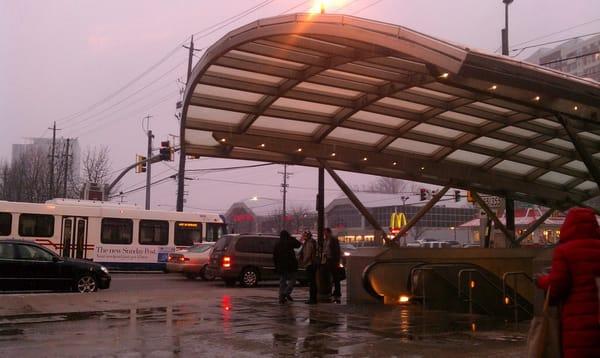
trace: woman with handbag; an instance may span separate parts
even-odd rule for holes
[[[600,277],[600,230],[595,213],[592,209],[584,208],[575,208],[570,210],[560,230],[559,243],[554,250],[551,270],[549,274],[537,278],[536,283],[538,287],[546,289],[550,288],[549,297],[551,303],[561,304],[560,316],[562,353],[564,357],[600,357],[600,325],[598,321],[599,310],[598,295],[596,284],[596,277]]]

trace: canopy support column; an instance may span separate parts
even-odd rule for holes
[[[369,223],[375,230],[375,238],[377,243],[378,236],[383,238],[383,241],[387,244],[391,243],[381,226],[373,216],[368,210],[360,201],[353,192],[347,185],[327,163],[326,161],[319,159],[319,161],[323,167],[324,167],[340,188],[346,195],[353,204],[366,219]]]
[[[507,197],[505,197],[505,209],[506,227],[508,231],[512,234],[512,237],[516,237],[515,230],[515,207],[514,200]]]
[[[516,244],[514,236],[514,231],[512,234],[505,226],[505,225],[501,223],[497,216],[488,206],[482,199],[479,194],[473,191],[471,194],[480,207],[486,212],[487,216],[493,220],[495,226],[502,231],[506,238],[510,241],[512,245]]]
[[[429,202],[419,210],[415,216],[407,223],[407,225],[401,228],[399,233],[395,236],[395,240],[406,234],[434,205],[443,197],[450,188],[449,186],[446,186],[433,196]]]
[[[317,221],[317,240],[320,246],[322,245],[324,238],[323,234],[324,228],[324,169],[321,165],[318,169],[318,182],[317,207],[318,218]]]
[[[535,230],[543,223],[544,223],[547,218],[550,217],[555,210],[554,208],[550,208],[537,220],[533,223],[516,239],[515,243],[519,244],[521,242],[529,235]]]
[[[582,160],[587,168],[590,174],[600,189],[600,169],[594,162],[594,160],[570,125],[569,124],[569,119],[564,117],[556,112],[555,116],[561,124],[567,133],[573,144],[577,152],[580,156]]]

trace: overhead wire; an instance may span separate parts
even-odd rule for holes
[[[69,128],[72,128],[82,124],[104,113],[105,113],[111,109],[116,107],[124,102],[157,83],[163,79],[168,75],[180,67],[188,61],[182,61],[176,65],[160,75],[150,82],[144,86],[120,100],[105,108],[100,111],[82,118],[72,123]],[[158,91],[166,87],[164,86],[158,89],[153,91]],[[173,85],[170,82],[169,85]]]

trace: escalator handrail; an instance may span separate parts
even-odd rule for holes
[[[413,264],[418,265],[426,263],[422,261],[416,261],[401,259],[388,259],[384,260],[378,260],[374,261],[365,267],[362,273],[362,284],[365,291],[374,298],[379,301],[383,301],[383,297],[375,291],[371,284],[369,277],[371,272],[377,265],[382,264]]]

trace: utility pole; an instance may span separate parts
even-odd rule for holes
[[[292,173],[287,173],[287,164],[284,164],[284,171],[278,173],[283,175],[283,183],[281,184],[282,188],[283,197],[282,208],[282,221],[281,228],[283,231],[286,227],[285,223],[286,215],[286,204],[287,188],[290,186],[287,184],[287,180]]]
[[[56,123],[54,120],[53,126],[47,129],[51,129],[53,133],[50,160],[51,158],[50,164],[50,168],[49,179],[50,183],[49,188],[49,198],[52,199],[54,198],[54,189],[55,181],[54,183],[55,161],[55,155],[56,133],[57,129],[56,127]]]
[[[505,55],[509,55],[508,26],[508,11],[509,5],[515,0],[502,0],[505,5],[505,28],[501,30],[502,40],[502,54]]]
[[[150,210],[151,184],[151,161],[147,161],[146,178],[146,191],[145,210]],[[149,128],[149,121],[151,117],[150,114],[143,118],[147,120],[147,135],[148,139],[147,158],[152,158],[152,142],[153,136],[152,132]]]
[[[64,159],[65,160],[64,171],[63,195],[63,198],[67,198],[67,187],[68,183],[69,165],[69,156],[70,138],[66,138],[66,147]]]
[[[185,123],[186,115],[182,111],[182,115],[180,121],[180,152],[179,165],[177,179],[177,185],[178,189],[177,194],[176,211],[181,212],[183,211],[184,203],[184,197],[185,163],[186,159],[185,130]],[[194,48],[193,35],[190,42],[188,60],[188,67],[186,85],[189,85],[192,69],[193,56]]]
[[[505,210],[506,226],[507,230],[514,234],[515,230],[515,215],[514,217],[515,207],[514,200],[505,196]],[[508,14],[509,6],[514,0],[502,0],[505,5],[505,27],[502,31],[502,54],[508,56],[509,54],[509,49],[508,26]],[[487,235],[486,237],[486,241],[489,241]]]

